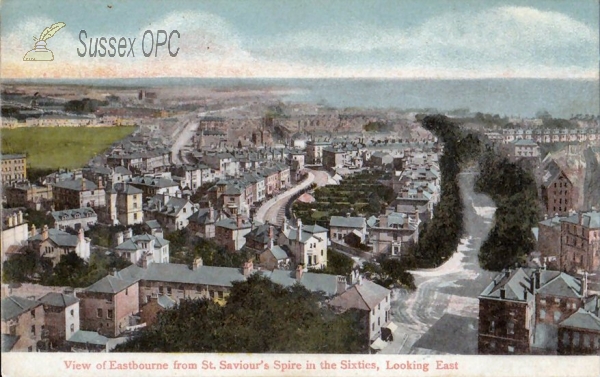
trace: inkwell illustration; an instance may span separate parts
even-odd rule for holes
[[[55,33],[66,25],[64,22],[58,22],[49,27],[46,27],[41,34],[39,38],[33,37],[36,42],[33,49],[26,53],[23,59],[25,61],[53,61],[54,57],[51,50],[47,49],[46,45],[47,45],[46,41],[53,36]]]

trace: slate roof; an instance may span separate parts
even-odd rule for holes
[[[560,225],[561,221],[566,219],[568,217],[561,217],[557,215],[557,216],[552,217],[547,219],[540,222],[540,224],[547,226],[555,227],[556,226],[560,227]]]
[[[56,182],[53,186],[60,188],[77,191],[88,191],[95,190],[99,187],[93,182],[84,178],[79,178],[77,179],[65,180]],[[82,190],[82,182],[85,181],[85,190]]]
[[[38,300],[46,305],[57,307],[67,307],[79,302],[78,298],[72,295],[67,295],[62,293],[50,292]]]
[[[557,272],[555,271],[541,271],[540,279],[541,281],[540,288],[536,291],[542,294],[562,297],[581,298],[581,284],[580,280],[568,274],[562,272],[545,282],[543,281],[547,278],[545,275],[551,276]]]
[[[215,226],[220,227],[221,227],[232,230],[245,229],[251,228],[252,226],[251,222],[246,218],[244,218],[244,220],[241,225],[242,226],[238,228],[236,219],[234,218],[225,218],[215,223]],[[260,222],[254,221],[254,226],[261,224]]]
[[[262,244],[266,244],[270,242],[269,234],[271,225],[269,224],[261,224],[253,229],[253,230],[244,236],[247,239],[251,239]],[[279,232],[277,228],[273,227],[273,235],[274,239],[277,239]]]
[[[108,338],[99,334],[96,332],[79,330],[72,335],[67,342],[76,343],[99,345],[105,346],[108,342]]]
[[[270,271],[260,271],[259,273],[268,278],[275,283],[286,287],[290,287],[298,283],[305,287],[308,290],[312,292],[322,292],[328,296],[333,296],[337,294],[337,275],[321,274],[308,272],[304,272],[301,277],[300,281],[296,280],[296,271],[280,270],[276,270]]]
[[[126,273],[138,280],[142,279],[145,280],[179,283],[200,284],[231,287],[233,282],[246,280],[241,270],[237,268],[206,266],[201,266],[195,270],[190,269],[190,267],[184,264],[160,263],[152,263],[145,269],[138,267],[132,271]],[[125,276],[122,273],[117,276]]]
[[[134,177],[131,181],[132,184],[162,188],[172,187],[179,186],[176,182],[172,180],[164,178],[146,177]]]
[[[386,298],[391,291],[370,281],[363,279],[361,283],[355,285],[340,295],[331,300],[330,305],[346,309],[372,310]]]
[[[156,248],[160,248],[165,245],[169,244],[169,241],[160,237],[152,235],[146,233],[141,235],[136,235],[126,240],[122,243],[116,246],[115,250],[129,250],[133,251],[138,250],[143,250],[143,247],[139,246],[138,242],[149,242],[153,240]]]
[[[64,221],[82,218],[88,218],[97,216],[96,212],[90,207],[85,207],[83,208],[74,209],[70,209],[59,211],[55,211],[51,212],[51,216],[53,217],[55,221]]]
[[[135,187],[129,184],[125,183],[117,183],[115,184],[114,184],[113,188],[116,192],[128,195],[142,194],[143,192],[142,190]]]
[[[79,242],[78,236],[74,235],[68,233],[51,227],[48,231],[48,238],[57,245],[61,247],[76,247]],[[42,241],[42,234],[38,234],[28,239],[30,241]]]
[[[25,298],[17,296],[9,296],[1,300],[1,317],[2,321],[7,321],[16,318],[20,315],[42,304],[38,301],[32,300]]]
[[[88,287],[83,291],[87,292],[110,293],[112,294],[120,292],[129,287],[135,283],[135,281],[124,280],[117,277],[110,275],[108,275],[103,278],[99,280],[95,283]]]
[[[155,229],[161,229],[162,231],[162,227],[160,224],[157,220],[148,220],[150,221],[146,221],[145,223],[149,228],[154,230]]]
[[[366,225],[366,221],[364,217],[352,217],[332,216],[330,220],[330,227],[336,227],[357,228],[361,228]]]
[[[548,163],[545,167],[543,173],[544,174],[542,178],[543,184],[547,187],[551,185],[558,177],[562,171],[559,165],[553,160],[552,160],[548,162]]]
[[[283,247],[276,245],[275,244],[270,250],[272,254],[275,258],[277,260],[283,260],[289,258],[289,256],[285,249]]]
[[[307,232],[313,234],[323,233],[327,233],[328,231],[328,229],[320,226],[316,224],[312,225],[303,225],[303,232]]]
[[[567,218],[564,221],[576,224],[582,223],[583,226],[587,228],[600,228],[600,212],[596,211],[589,211],[591,212],[586,212],[579,215],[574,215]],[[583,218],[580,220],[580,216]]]
[[[1,351],[4,352],[10,352],[18,341],[20,337],[18,336],[13,336],[5,334],[1,334]]]
[[[592,313],[581,308],[576,312],[574,313],[565,320],[558,325],[561,327],[568,327],[582,329],[590,330],[600,332],[600,318]]]
[[[201,224],[207,224],[211,223],[211,220],[209,220],[209,211],[212,209],[206,208],[202,208],[196,212],[188,218],[188,221],[192,223]],[[219,218],[218,213],[215,213],[212,222],[214,222]],[[216,212],[213,208],[212,210]]]
[[[533,295],[530,289],[531,279],[523,268],[518,268],[518,269],[510,271],[506,274],[504,272],[497,275],[494,279],[484,290],[479,297],[490,298],[494,298],[501,299],[501,290],[505,289],[505,299],[519,301],[529,301],[533,299]],[[527,299],[525,299],[525,292],[527,292]]]

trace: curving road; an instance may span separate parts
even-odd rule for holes
[[[395,334],[395,339],[381,353],[396,354],[432,353],[428,346],[435,349],[437,341],[442,343],[451,337],[456,344],[455,353],[461,353],[461,350],[476,348],[472,335],[478,314],[478,295],[491,280],[494,274],[480,269],[478,261],[478,250],[492,227],[495,205],[489,197],[473,192],[475,175],[471,173],[463,173],[458,177],[463,200],[465,236],[461,241],[454,255],[440,267],[433,269],[412,271],[417,287],[416,291],[397,290],[393,291],[392,310],[392,319],[399,327]],[[432,327],[445,315],[453,320],[462,319],[469,323],[470,329],[452,329],[447,331]],[[471,336],[466,336],[467,330]]]
[[[308,186],[314,182],[319,186],[323,186],[327,184],[329,176],[325,171],[307,169],[308,176],[304,181],[264,203],[257,211],[255,217],[257,220],[263,223],[267,221],[272,224],[281,226],[283,221],[285,206],[290,197]]]

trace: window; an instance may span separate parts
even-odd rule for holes
[[[70,311],[70,315],[73,316],[74,316],[74,311],[72,308]]]
[[[372,331],[376,330],[375,329],[375,323],[373,323],[372,326]]]
[[[508,352],[510,353],[514,353],[515,349],[514,350],[514,346],[508,346]]]
[[[560,298],[555,298],[554,301],[556,304],[560,304]]]
[[[583,347],[588,348],[590,347],[590,335],[588,334],[584,334],[583,337]]]
[[[35,326],[34,324],[32,327],[31,325],[31,333],[34,337],[36,335],[36,331]]]
[[[507,327],[507,334],[514,334],[514,323],[512,322],[508,322]]]
[[[31,316],[34,320],[35,319],[35,309],[31,311]]]
[[[73,324],[71,324],[70,327],[70,332],[73,333],[74,333],[75,329],[75,325]]]
[[[125,293],[125,295],[128,295],[128,288],[126,288]]]
[[[159,293],[162,294],[164,293],[164,287],[163,286],[159,286]]]
[[[107,310],[107,317],[108,319],[112,319],[113,317],[113,310],[109,310],[111,309]]]
[[[33,347],[31,346],[28,347],[28,352],[33,352]]]
[[[495,332],[495,321],[491,320],[493,321],[490,321],[489,332],[491,333]]]
[[[137,213],[134,213],[133,215],[133,219],[136,220],[137,220]]]
[[[573,334],[572,345],[574,346],[578,346],[580,341],[580,333],[578,332],[574,332]]]
[[[543,310],[540,310],[539,318],[541,319],[545,319],[546,315],[546,311],[542,309]]]
[[[555,322],[559,321],[561,316],[561,312],[559,311],[555,311],[554,314],[554,320]]]
[[[172,290],[171,287],[167,287],[167,295],[171,295],[172,294]]]
[[[102,310],[103,309],[99,308],[97,310],[97,317],[100,318],[102,317]]]

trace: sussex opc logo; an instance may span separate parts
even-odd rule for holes
[[[38,38],[34,36],[33,38],[35,42],[34,48],[26,53],[23,59],[25,61],[53,61],[54,57],[53,52],[47,48],[47,43],[46,41],[56,34],[59,30],[67,25],[63,22],[58,22],[49,27],[45,28]]]

